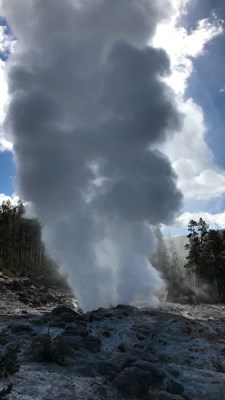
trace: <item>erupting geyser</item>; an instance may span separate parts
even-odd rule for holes
[[[148,224],[168,223],[181,204],[181,195],[176,187],[175,176],[167,158],[153,147],[170,133],[179,128],[181,119],[173,100],[173,92],[159,79],[169,73],[169,62],[165,52],[148,45],[158,22],[170,12],[170,2],[153,0],[28,0],[19,1],[6,0],[3,4],[4,13],[18,42],[17,48],[8,64],[8,78],[10,98],[6,122],[6,128],[13,141],[17,171],[17,190],[22,198],[31,203],[34,211],[44,226],[44,238],[53,257],[67,269],[70,283],[83,308],[87,309],[119,303],[131,303],[138,299],[152,302],[156,291],[160,289],[162,282],[158,274],[148,262],[147,257],[154,241]]]

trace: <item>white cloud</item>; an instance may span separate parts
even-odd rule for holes
[[[6,105],[7,104],[8,92],[7,84],[5,72],[5,66],[6,66],[4,61],[0,60],[0,90],[1,94],[0,99],[0,123],[1,125],[5,117]]]
[[[159,46],[165,49],[169,55],[171,60],[171,76],[167,78],[167,82],[174,90],[176,94],[176,102],[178,107],[183,114],[184,118],[183,126],[181,131],[176,133],[171,137],[160,148],[170,159],[174,169],[178,176],[178,185],[184,195],[184,207],[192,202],[199,201],[198,205],[208,200],[217,199],[225,194],[225,171],[217,166],[214,161],[214,156],[206,141],[207,128],[204,117],[203,109],[190,98],[185,98],[188,81],[193,71],[193,62],[195,58],[201,56],[206,50],[206,44],[223,33],[223,21],[219,20],[214,13],[210,18],[199,21],[195,29],[189,32],[183,27],[179,27],[180,17],[187,12],[191,2],[190,0],[176,0],[174,3],[174,13],[169,22],[161,24],[158,28],[153,43],[157,47]],[[185,220],[185,228],[192,214],[184,213],[180,218]],[[221,214],[221,218],[224,218],[224,214]],[[204,213],[199,213],[200,217]],[[216,214],[218,219],[220,214]]]
[[[5,72],[6,63],[1,60],[0,61],[0,94],[1,92],[0,99],[0,152],[7,151],[5,150],[12,151],[12,144],[5,136],[3,129],[3,124],[6,113],[6,109],[8,100],[8,90]]]
[[[163,47],[170,56],[172,74],[166,79],[167,83],[174,89],[177,94],[184,94],[188,84],[188,79],[191,75],[193,71],[193,59],[203,54],[205,50],[205,45],[215,37],[223,33],[223,22],[217,18],[215,14],[211,14],[211,18],[200,20],[197,24],[196,28],[189,33],[184,27],[179,27],[178,24],[181,16],[187,12],[187,8],[190,2],[190,0],[181,1],[179,0],[174,2],[175,6],[174,13],[169,22],[168,21],[159,25],[157,29],[156,34],[153,40],[153,45],[156,47]]]
[[[1,205],[3,201],[11,200],[9,201],[13,204],[17,204],[19,200],[19,197],[15,194],[13,194],[10,196],[3,193],[0,193],[0,205]]]
[[[1,92],[0,99],[0,152],[6,151],[12,151],[12,144],[5,136],[3,129],[3,124],[5,117],[6,113],[6,109],[8,101],[8,90],[5,69],[6,71],[6,63],[0,59],[0,94]],[[14,52],[16,42],[14,38],[7,33],[6,27],[0,25],[0,52],[4,54],[4,52],[8,54]]]
[[[9,151],[13,151],[13,146],[12,142],[11,142],[6,139],[5,140],[4,134],[0,134],[0,152]]]
[[[206,128],[202,109],[190,97],[187,101],[179,102],[178,106],[184,116],[182,131],[175,133],[173,137],[161,146],[161,150],[168,155],[178,176],[178,185],[184,195],[185,200],[208,200],[216,198],[225,193],[225,171],[221,168],[215,165],[212,151],[209,148],[205,140]]]
[[[224,212],[212,214],[207,212],[193,212],[195,213],[186,212],[180,215],[176,220],[176,226],[183,228],[187,228],[188,224],[191,219],[198,221],[200,217],[203,218],[210,227],[211,228],[218,228],[225,229],[225,210]]]
[[[6,26],[1,25],[0,28],[0,52],[4,54],[5,53],[13,53],[14,49],[15,49],[16,41],[12,36],[8,34]]]

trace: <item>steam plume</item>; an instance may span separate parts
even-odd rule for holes
[[[170,3],[150,0],[26,0],[20,1],[3,0],[4,12],[18,41],[18,46],[8,65],[8,80],[11,100],[8,109],[6,128],[13,138],[17,172],[17,189],[23,199],[32,203],[33,209],[44,226],[44,237],[51,252],[59,263],[64,265],[69,274],[69,281],[82,306],[87,309],[103,305],[132,302],[139,298],[151,301],[156,290],[160,289],[162,282],[158,274],[147,261],[147,256],[153,245],[153,240],[149,225],[169,222],[181,204],[181,194],[176,188],[175,177],[168,160],[163,154],[153,149],[153,145],[164,140],[168,133],[179,128],[181,118],[172,100],[173,95],[160,77],[169,73],[169,61],[164,51],[147,46],[157,24],[170,10]]]

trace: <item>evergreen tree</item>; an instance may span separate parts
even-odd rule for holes
[[[207,260],[207,246],[208,226],[204,220],[201,217],[198,222],[191,220],[188,225],[188,229],[189,233],[186,237],[189,239],[189,243],[185,247],[188,251],[187,262],[185,265],[185,267],[190,269],[192,273],[196,273],[198,285],[200,285],[200,282],[207,280],[207,272],[206,268]]]
[[[218,297],[222,300],[225,300],[225,231],[211,230],[213,229],[208,230],[208,226],[204,220],[201,217],[198,222],[191,220],[188,225],[189,235],[188,233],[189,242],[185,247],[188,251],[187,262],[184,267],[189,268],[196,275],[199,286],[201,282],[216,286]]]
[[[214,281],[216,285],[218,295],[223,301],[225,297],[225,231],[210,230],[208,234],[207,247],[207,252],[206,250],[207,258],[207,276],[209,281],[212,282]]]
[[[4,201],[0,207],[0,270],[5,273],[9,273],[34,277],[38,277],[43,276],[43,278],[51,280],[58,279],[57,268],[56,264],[50,259],[46,253],[44,245],[41,239],[41,226],[37,219],[24,218],[24,212],[25,212],[23,204],[19,201],[15,206],[9,201]]]

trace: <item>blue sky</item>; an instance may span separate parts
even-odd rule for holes
[[[14,179],[16,173],[16,169],[13,160],[13,155],[11,151],[8,151],[7,147],[4,146],[5,151],[0,151],[0,193],[4,194],[7,196],[13,195],[14,191],[13,179]],[[3,62],[6,62],[9,56],[11,48],[10,43],[13,39],[12,38],[11,32],[6,22],[5,18],[0,17],[1,37],[0,35],[1,40],[0,53],[1,67],[4,65]],[[3,76],[1,75],[1,79],[3,80]]]
[[[6,194],[7,195],[12,195],[14,191],[13,182],[13,176],[14,178],[16,172],[12,154],[11,152],[5,151],[0,154],[0,185],[1,183],[0,190],[1,192]]]
[[[224,67],[225,61],[225,54],[224,50],[225,38],[223,34],[207,44],[205,55],[194,60],[194,71],[190,79],[187,95],[192,96],[198,104],[202,106],[205,113],[205,120],[209,128],[206,140],[213,152],[217,164],[224,168],[225,166],[224,154],[225,140],[224,134],[225,112],[225,71]],[[188,16],[184,19],[189,30],[194,29],[197,20],[208,17],[213,11],[221,20],[225,21],[225,3],[220,0],[200,0],[191,7]]]
[[[186,124],[181,132],[171,139],[160,148],[169,158],[178,176],[178,184],[184,195],[184,205],[173,227],[168,230],[175,233],[183,229],[191,216],[196,217],[203,215],[211,225],[225,227],[225,160],[224,156],[225,140],[224,130],[225,122],[225,41],[224,28],[222,20],[225,20],[225,9],[224,0],[173,0],[174,12],[166,26],[166,34],[159,30],[156,34],[154,45],[164,47],[171,58],[171,67],[175,77],[171,85],[175,91],[177,104],[186,117]],[[5,135],[3,123],[7,101],[0,100],[0,189],[1,199],[5,195],[14,195],[13,178],[16,173],[12,155],[10,142]],[[5,70],[8,56],[15,46],[15,41],[5,19],[0,18],[0,89],[7,99]],[[171,31],[171,38],[167,33]],[[205,20],[205,23],[199,22]]]

